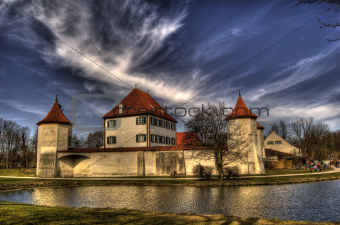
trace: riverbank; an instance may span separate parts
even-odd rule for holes
[[[187,213],[178,213],[180,214],[171,213],[149,212],[137,210],[119,209],[104,208],[106,209],[86,208],[54,207],[40,206],[0,201],[0,224],[39,224],[43,223],[54,224],[234,224],[259,225],[257,224],[280,225],[294,224],[305,225],[309,224],[316,225],[331,225],[340,224],[339,222],[320,222],[298,221],[285,221],[277,219],[247,218],[232,217],[221,215],[203,215]]]
[[[141,179],[111,179],[107,178],[89,179],[84,178],[80,179],[75,178],[65,179],[53,179],[23,178],[0,178],[0,191],[7,191],[12,190],[45,187],[74,186],[104,186],[116,185],[151,186],[177,186],[181,185],[202,187],[223,186],[242,186],[265,185],[291,184],[300,183],[314,182],[336,180],[340,179],[340,173],[320,173],[318,174],[314,174],[302,176],[298,175],[294,176],[279,176],[265,177],[239,178],[234,178],[222,181],[216,180],[184,179],[186,178],[164,179],[147,179],[149,178]]]

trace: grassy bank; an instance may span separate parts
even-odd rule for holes
[[[247,224],[251,225],[264,224],[282,225],[291,224],[318,224],[329,225],[340,224],[340,223],[326,222],[321,223],[301,221],[284,221],[277,219],[245,218],[231,217],[221,215],[203,215],[183,213],[181,214],[168,213],[148,212],[136,210],[120,209],[111,209],[107,208],[103,209],[79,208],[59,207],[53,207],[39,206],[0,201],[0,223],[3,224],[59,224],[235,224]]]
[[[31,168],[33,169],[0,169],[0,176],[4,176],[23,177],[36,177],[35,172],[35,168]],[[310,169],[293,170],[295,169],[267,169],[265,175],[276,175],[291,174],[295,174],[310,173]],[[153,178],[164,178],[164,176],[153,176]],[[198,176],[196,176],[183,176],[189,178],[194,178]],[[333,169],[329,169],[324,171],[322,172],[324,172],[332,170]],[[242,175],[239,177],[246,176],[250,176],[248,175]],[[323,173],[321,172],[312,172],[315,173]],[[130,178],[137,178],[135,177],[127,177]],[[216,178],[218,177],[216,176],[212,176]],[[143,177],[138,177],[141,178]]]
[[[41,187],[70,186],[103,186],[118,185],[157,186],[169,186],[173,185],[178,186],[216,186],[237,186],[260,185],[290,184],[295,183],[300,183],[322,181],[335,180],[340,179],[340,173],[332,173],[326,174],[318,173],[318,174],[302,176],[273,177],[257,177],[240,179],[236,178],[224,181],[214,180],[189,180],[178,178],[171,180],[84,180],[62,179],[54,180],[30,179],[18,178],[14,179],[8,178],[0,178],[0,191]]]
[[[35,169],[0,169],[0,176],[7,176],[24,177],[36,177],[36,173]]]

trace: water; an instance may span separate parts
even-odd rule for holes
[[[160,186],[97,186],[75,187],[41,188],[12,192],[0,193],[0,200],[40,205],[59,206],[105,208],[107,207],[116,208],[122,208],[164,212],[182,213],[185,212],[201,214],[222,214],[231,216],[246,217],[278,218],[284,220],[334,221],[340,221],[340,181],[323,182],[286,185],[229,187],[207,187],[173,186],[166,187]]]

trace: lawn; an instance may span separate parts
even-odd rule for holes
[[[325,222],[319,223],[299,221],[284,221],[277,219],[246,218],[230,217],[222,215],[202,215],[185,213],[177,214],[171,213],[149,212],[135,210],[106,208],[102,209],[80,208],[58,207],[37,206],[17,203],[0,201],[0,223],[3,224],[234,224],[232,225],[245,224],[253,225],[264,224],[282,225],[291,224],[320,224],[329,225],[338,224],[340,223]]]
[[[36,177],[36,173],[35,168],[30,168],[32,169],[0,169],[0,176],[7,176],[24,177]]]

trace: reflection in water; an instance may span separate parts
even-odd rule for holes
[[[42,205],[59,206],[105,208],[106,207],[135,209],[153,211],[181,213],[186,212],[202,214],[222,214],[243,217],[256,217],[271,218],[275,217],[287,220],[336,221],[340,221],[339,203],[340,197],[339,181],[289,185],[230,187],[203,187],[173,186],[168,187],[156,186],[103,186],[46,188],[4,193],[0,193],[0,200],[35,204]]]

